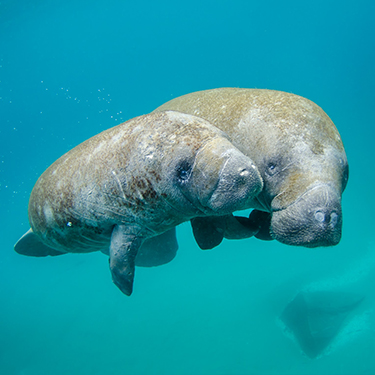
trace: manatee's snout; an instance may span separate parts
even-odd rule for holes
[[[341,238],[342,225],[341,195],[331,186],[322,184],[312,188],[306,192],[292,204],[285,208],[278,211],[273,212],[271,223],[271,234],[273,238],[285,244],[308,247],[333,246],[338,244]]]
[[[254,197],[262,190],[263,184],[261,177],[258,170],[250,159],[236,149],[231,149],[226,152],[222,168],[219,173],[219,179],[214,191],[207,203],[207,207],[216,212],[222,214],[227,213],[231,213],[236,210],[246,209],[250,207],[250,203]]]
[[[205,146],[198,155],[195,162],[192,174],[192,178],[189,182],[190,192],[186,192],[195,201],[197,206],[204,212],[211,215],[223,215],[238,210],[250,208],[252,200],[263,188],[263,182],[260,174],[257,168],[250,158],[246,156],[237,149],[227,140],[223,138],[216,138]]]

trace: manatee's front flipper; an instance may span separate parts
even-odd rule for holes
[[[150,267],[162,265],[167,263],[173,260],[175,256],[178,249],[178,244],[176,236],[176,228],[172,228],[172,229],[157,236],[147,239],[142,245],[137,254],[135,261],[136,266],[146,267]]]
[[[191,223],[194,236],[197,243],[200,248],[204,250],[211,249],[219,245],[222,241],[224,237],[225,227],[225,217],[197,217],[192,219],[191,218]]]
[[[38,236],[30,228],[29,231],[24,234],[17,242],[14,247],[14,250],[18,253],[22,255],[38,257],[53,256],[62,255],[67,253],[58,251],[44,244]]]
[[[254,226],[258,226],[259,230],[258,231],[255,235],[256,238],[267,241],[273,240],[270,231],[272,215],[270,213],[262,211],[257,210],[253,210],[250,215],[248,221]]]
[[[243,239],[252,237],[257,235],[259,228],[258,224],[252,221],[245,217],[236,216],[228,215],[224,217],[226,219],[225,223],[226,223],[224,235],[225,239]]]
[[[229,239],[240,239],[249,238],[257,234],[259,230],[259,226],[248,219],[244,217],[234,216],[231,214],[223,216],[200,217],[192,219],[191,223],[195,239],[198,245],[202,249],[211,249],[219,245],[224,238]]]
[[[135,260],[137,253],[145,238],[139,235],[140,229],[138,233],[131,227],[123,225],[116,225],[112,232],[109,253],[109,263],[113,281],[120,290],[125,294],[129,296],[132,294],[135,269]]]

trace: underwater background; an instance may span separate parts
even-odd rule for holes
[[[192,375],[198,374],[375,374],[375,262],[374,220],[375,94],[375,3],[371,1],[288,1],[192,0],[184,2],[167,1],[87,0],[20,1],[0,0],[0,213],[1,252],[0,271],[0,375],[130,374]],[[350,165],[349,184],[343,196],[344,223],[341,244],[331,248],[306,249],[253,239],[224,242],[212,251],[202,251],[196,246],[188,223],[178,227],[179,251],[174,261],[161,267],[137,269],[133,295],[127,298],[112,283],[106,256],[100,253],[41,258],[24,257],[13,252],[13,245],[28,229],[27,206],[30,192],[39,175],[62,154],[89,137],[130,118],[149,112],[170,99],[194,91],[219,87],[266,88],[290,92],[309,98],[325,110],[341,132]],[[347,320],[328,348],[317,358],[309,358],[280,322],[280,313],[299,291],[312,289],[325,291],[350,290],[364,296],[364,302]]]

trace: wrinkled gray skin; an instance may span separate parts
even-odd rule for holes
[[[341,237],[342,220],[341,197],[348,179],[348,164],[341,138],[334,124],[322,109],[311,101],[296,95],[277,91],[252,89],[222,88],[188,94],[172,100],[159,107],[156,111],[167,110],[174,110],[198,116],[205,119],[229,135],[234,145],[255,162],[263,181],[263,189],[259,195],[255,196],[251,204],[255,209],[250,217],[250,224],[258,223],[260,230],[259,238],[268,239],[275,239],[285,244],[310,247],[338,245]],[[203,248],[210,248],[219,244],[223,236],[229,238],[244,238],[247,234],[236,233],[226,223],[229,217],[224,217],[222,221],[217,218],[192,220],[193,228],[198,243]],[[266,211],[268,215],[261,215],[260,211]],[[242,223],[246,226],[246,218],[242,218]]]
[[[176,225],[196,217],[226,215],[236,210],[250,207],[253,197],[262,190],[262,180],[252,161],[233,146],[224,133],[201,118],[169,110],[138,117],[98,134],[69,151],[48,168],[39,178],[32,191],[29,203],[29,220],[32,228],[15,244],[15,250],[21,254],[35,256],[59,255],[66,253],[82,253],[100,250],[107,253],[109,247],[110,267],[113,280],[123,293],[129,296],[132,292],[135,264],[149,266],[169,262],[177,249],[174,229]],[[147,255],[136,261],[137,254],[144,251]],[[152,259],[154,248],[157,256]]]

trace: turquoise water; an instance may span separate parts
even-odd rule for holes
[[[192,375],[200,374],[375,374],[375,325],[375,242],[373,238],[374,187],[375,65],[375,6],[373,1],[216,1],[86,1],[20,1],[0,0],[0,223],[2,243],[0,269],[0,375],[130,374]],[[90,136],[135,116],[149,112],[166,101],[188,92],[224,86],[277,89],[305,96],[320,105],[334,121],[343,138],[350,165],[350,180],[343,199],[344,223],[342,242],[334,248],[307,249],[256,240],[225,241],[213,251],[201,251],[194,242],[189,225],[183,224],[178,229],[180,248],[176,259],[167,265],[150,269],[137,268],[134,294],[129,299],[112,284],[106,257],[100,253],[40,259],[23,257],[13,252],[13,245],[28,228],[27,205],[30,192],[38,176],[58,157]],[[316,359],[307,358],[281,325],[278,316],[296,293],[305,288],[327,290],[353,290],[365,296],[365,303],[356,313],[324,355]]]

